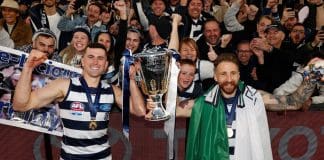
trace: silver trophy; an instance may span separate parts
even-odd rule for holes
[[[139,73],[140,77],[140,85],[143,93],[151,97],[156,106],[152,111],[152,115],[149,121],[157,121],[166,120],[170,118],[170,114],[166,112],[166,111],[162,103],[162,98],[163,94],[167,92],[169,81],[171,65],[172,53],[165,49],[152,48],[152,49],[145,50],[139,54],[133,55],[140,64],[140,69]]]

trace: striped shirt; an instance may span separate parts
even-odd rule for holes
[[[97,108],[96,120],[97,127],[93,130],[89,128],[89,126],[91,119],[86,93],[81,84],[79,78],[72,78],[70,84],[65,100],[59,103],[59,111],[63,126],[63,133],[61,155],[61,159],[104,159],[111,159],[111,149],[108,143],[107,129],[109,121],[109,114],[111,107],[114,102],[113,90],[111,86],[103,81],[101,81],[101,90],[100,95],[99,104]],[[97,88],[89,88],[90,90],[92,100],[94,101]]]
[[[187,89],[182,92],[181,93],[178,88],[178,95],[179,102],[190,99],[194,99],[202,95],[203,93],[203,92],[202,88],[201,83],[196,82],[192,82],[192,83]]]

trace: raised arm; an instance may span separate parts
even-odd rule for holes
[[[68,80],[59,79],[54,81],[48,85],[43,88],[38,89],[31,92],[32,73],[35,67],[44,62],[47,58],[44,52],[36,51],[37,50],[32,50],[24,66],[22,71],[21,76],[16,86],[13,101],[13,106],[14,110],[19,111],[26,111],[31,109],[40,108],[54,101],[58,101],[64,98],[66,92],[63,88],[67,89],[69,84]]]
[[[144,116],[146,112],[145,104],[144,103],[144,99],[142,94],[135,82],[134,77],[135,71],[133,65],[130,70],[130,96],[130,113],[131,113],[137,116]],[[116,102],[118,106],[122,109],[122,93],[121,89],[116,86],[113,86]]]
[[[179,40],[178,27],[181,21],[181,15],[177,14],[172,14],[172,30],[170,34],[170,40],[169,44],[168,49],[175,49],[177,52],[179,48]]]

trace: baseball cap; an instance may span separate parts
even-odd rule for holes
[[[279,31],[283,31],[282,27],[280,26],[282,25],[274,24],[270,24],[272,25],[267,25],[265,29],[265,33],[266,33],[271,29],[273,29]]]
[[[13,0],[5,0],[1,3],[0,7],[2,8],[3,7],[11,8],[17,10],[19,10],[19,6],[17,2]]]

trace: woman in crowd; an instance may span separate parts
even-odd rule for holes
[[[90,34],[88,30],[84,28],[75,28],[73,32],[73,36],[70,45],[69,45],[59,53],[60,59],[61,60],[57,60],[62,62],[62,63],[76,67],[81,67],[81,59],[83,55],[85,52],[87,46],[91,40],[91,38]]]

